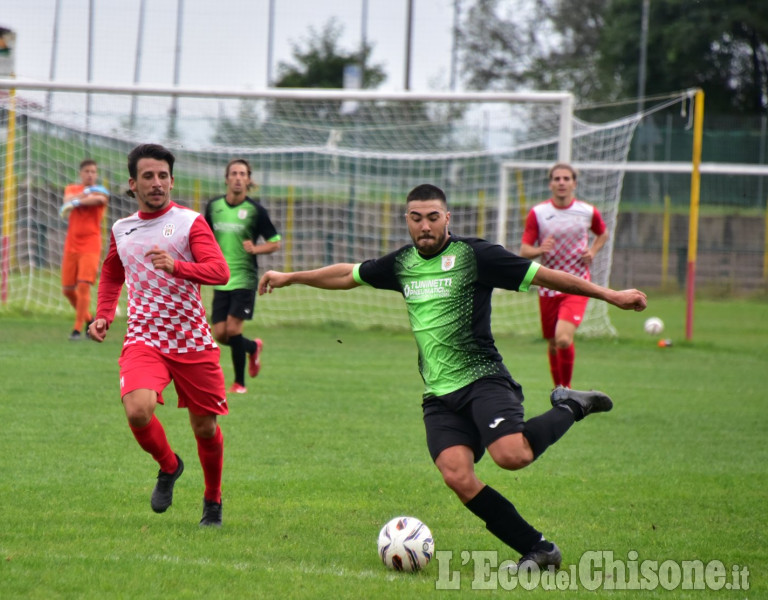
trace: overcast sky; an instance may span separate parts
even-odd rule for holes
[[[209,85],[216,88],[259,89],[267,87],[268,25],[269,0],[183,0],[184,13],[179,84],[183,86]],[[342,49],[351,51],[360,48],[363,0],[275,0],[274,27],[273,74],[276,78],[278,62],[291,62],[292,43],[305,46],[312,26],[318,31],[334,16],[343,27]],[[92,0],[94,5],[94,27],[92,81],[97,83],[131,84],[134,78],[140,0]],[[455,0],[413,0],[413,28],[410,87],[414,91],[449,90],[450,83],[453,13]],[[56,0],[1,0],[0,25],[16,31],[16,77],[49,80]],[[405,77],[407,0],[368,0],[367,40],[373,47],[372,61],[383,66],[387,78],[380,90],[404,90]],[[147,0],[139,82],[143,84],[172,85],[176,39],[177,0]],[[61,81],[88,81],[88,18],[89,0],[60,0],[60,23],[54,79]]]

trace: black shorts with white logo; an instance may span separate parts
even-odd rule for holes
[[[253,316],[256,296],[256,289],[237,289],[229,291],[214,290],[212,314],[211,319],[214,324],[219,322],[226,321],[228,316],[243,320],[252,320]]]
[[[498,376],[493,376],[480,379],[454,392],[442,396],[425,399],[422,405],[428,448],[433,462],[444,449],[462,444],[473,449],[475,463],[479,461],[487,446],[503,436],[521,432],[524,426],[523,389],[514,379]]]

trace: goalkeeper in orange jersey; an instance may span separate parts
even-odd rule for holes
[[[73,329],[69,337],[71,341],[81,340],[81,330],[90,323],[91,286],[95,283],[101,252],[101,223],[109,198],[109,191],[101,185],[97,185],[98,177],[97,163],[91,159],[84,159],[79,166],[80,183],[68,185],[65,189],[64,202],[59,211],[62,218],[68,219],[68,228],[65,241],[61,271],[62,291],[76,312]]]

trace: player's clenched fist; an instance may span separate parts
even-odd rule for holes
[[[289,274],[270,270],[263,274],[260,280],[258,290],[259,295],[262,295],[266,293],[271,293],[273,289],[283,287],[289,284]]]
[[[100,343],[103,342],[106,336],[108,328],[107,321],[102,318],[96,318],[90,325],[88,329],[89,336],[92,340]]]

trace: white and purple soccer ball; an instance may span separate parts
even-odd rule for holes
[[[383,526],[378,537],[378,552],[383,563],[390,569],[409,572],[420,570],[428,564],[434,553],[434,542],[432,534],[429,528],[417,518],[405,516],[401,516],[392,519]]]

